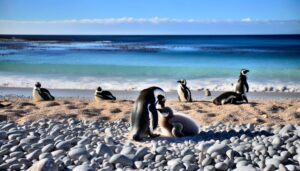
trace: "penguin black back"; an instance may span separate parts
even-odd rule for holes
[[[221,94],[213,100],[213,102],[215,105],[232,104],[238,104],[245,100],[243,95],[232,91],[228,91],[230,92],[225,92]]]
[[[247,80],[247,76],[246,74],[250,71],[246,69],[242,69],[240,72],[239,78],[236,86],[236,93],[243,94],[244,94],[249,91],[249,86]]]
[[[158,124],[158,115],[156,109],[156,100],[158,96],[163,94],[164,92],[161,88],[157,87],[151,87],[141,91],[136,101],[135,102],[133,110],[131,116],[131,126],[133,135],[132,138],[137,141],[141,140],[141,138],[145,135],[154,136],[153,131],[157,126]],[[151,119],[151,124],[150,122]]]

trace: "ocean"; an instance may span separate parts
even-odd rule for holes
[[[234,90],[234,86],[239,76],[240,69],[244,68],[249,69],[248,80],[250,91],[263,91],[272,87],[276,91],[293,91],[300,92],[300,35],[292,35],[220,36],[115,36],[94,36],[32,35],[0,35],[0,87],[33,87],[36,81],[41,82],[44,87],[56,89],[94,89],[99,85],[105,89],[114,90],[139,90],[154,85],[162,87],[165,91],[176,90],[178,79],[186,79],[189,87],[193,90],[206,88],[217,91],[223,91]]]

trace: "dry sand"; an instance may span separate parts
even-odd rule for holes
[[[72,117],[83,120],[88,120],[101,119],[113,121],[120,119],[129,120],[134,101],[129,100],[105,101],[98,103],[88,99],[74,98],[66,98],[48,102],[42,102],[34,103],[30,98],[5,97],[0,100],[0,120],[13,120],[20,124],[32,120],[37,120],[43,118],[47,118],[58,119]],[[253,101],[248,104],[236,105],[231,105],[217,106],[209,101],[200,101],[189,103],[184,103],[173,100],[167,101],[166,105],[172,108],[175,112],[187,114],[197,121],[201,125],[211,125],[220,122],[226,123],[243,124],[251,123],[262,124],[270,126],[277,125],[283,125],[288,123],[295,124],[300,124],[300,100],[295,99],[293,100],[259,100]]]

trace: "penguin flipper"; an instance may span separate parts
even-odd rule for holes
[[[249,86],[247,80],[245,82],[246,92],[249,92]]]
[[[108,91],[103,91],[99,93],[96,94],[98,94],[102,97],[99,97],[106,100],[116,100],[116,97],[112,95],[112,93]]]
[[[183,128],[183,125],[181,123],[177,122],[173,122],[172,124],[173,126],[172,131],[172,135],[176,137],[183,137],[184,135],[182,132]]]

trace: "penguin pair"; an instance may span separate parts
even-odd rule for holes
[[[190,89],[187,87],[187,83],[186,80],[178,80],[177,83],[178,83],[177,87],[178,99],[180,102],[192,102],[192,98]]]
[[[55,100],[55,97],[50,94],[52,93],[48,92],[50,91],[46,89],[41,87],[41,83],[37,82],[35,85],[35,87],[33,89],[32,96],[34,101],[38,102],[39,101],[51,101]]]
[[[96,102],[99,102],[103,100],[116,100],[116,97],[112,95],[112,93],[108,91],[103,91],[101,87],[99,85],[96,90],[94,96]]]
[[[249,90],[249,86],[247,80],[247,73],[250,71],[246,69],[242,69],[240,72],[240,74],[236,87],[235,92],[231,91],[222,93],[222,94],[217,97],[213,100],[213,103],[217,105],[232,104],[240,104],[244,102],[248,103],[248,100],[246,94]]]

